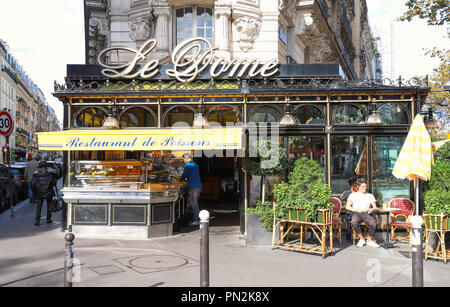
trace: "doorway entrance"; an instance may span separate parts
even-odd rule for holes
[[[199,209],[209,211],[211,217],[210,226],[240,226],[239,203],[239,167],[238,158],[234,157],[225,157],[225,153],[222,157],[214,157],[210,158],[206,157],[196,158],[200,171],[200,175],[203,188],[200,196]]]

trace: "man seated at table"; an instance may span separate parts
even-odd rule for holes
[[[365,245],[372,247],[380,247],[373,239],[376,228],[377,223],[374,217],[371,216],[372,211],[376,206],[376,200],[372,194],[367,192],[367,181],[363,178],[359,178],[356,183],[358,188],[358,192],[354,192],[348,197],[346,205],[346,211],[353,211],[351,222],[352,226],[360,240],[357,244],[357,247],[362,247]],[[369,229],[368,235],[367,242],[362,234],[360,224],[363,221],[368,225]]]

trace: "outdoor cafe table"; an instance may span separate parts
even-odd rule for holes
[[[397,208],[376,208],[372,211],[376,214],[381,214],[379,215],[386,214],[387,216],[387,222],[386,235],[385,242],[379,245],[386,249],[391,248],[395,247],[394,246],[391,242],[390,244],[390,227],[391,229],[390,220],[390,213],[392,212],[401,211],[401,209]]]

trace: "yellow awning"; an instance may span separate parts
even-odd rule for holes
[[[88,129],[90,130],[79,129],[51,132],[46,132],[38,133],[38,138],[39,150],[54,151],[85,151],[108,150],[124,150],[128,151],[141,150],[149,151],[156,150],[206,150],[243,149],[243,128],[208,128],[204,129],[186,128],[151,128],[149,129]]]

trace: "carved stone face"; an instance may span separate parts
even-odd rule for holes
[[[232,23],[234,23],[240,48],[245,51],[252,48],[257,35],[258,36],[261,25],[260,21],[247,17],[242,17],[237,19]]]
[[[152,30],[152,26],[149,19],[144,17],[139,17],[129,20],[129,22],[130,31],[129,35],[131,39],[137,42],[142,42],[150,38]]]

